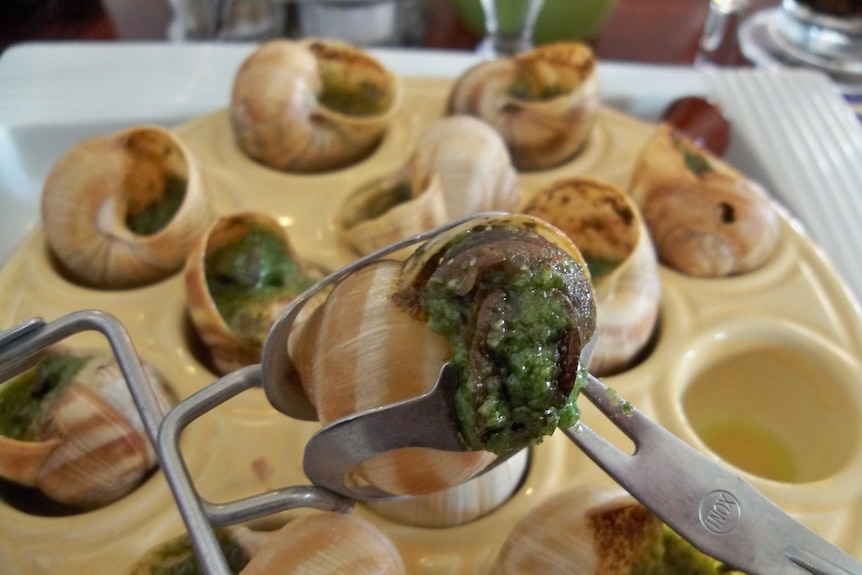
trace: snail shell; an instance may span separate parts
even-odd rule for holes
[[[451,527],[461,525],[480,518],[497,509],[509,500],[522,482],[529,463],[529,449],[523,449],[505,461],[500,463],[489,470],[462,483],[437,492],[428,494],[366,502],[367,507],[379,515],[404,525],[423,527]]]
[[[188,307],[191,319],[201,339],[208,348],[216,370],[223,374],[260,361],[263,342],[274,320],[288,303],[313,283],[305,266],[295,255],[286,233],[277,220],[262,213],[242,212],[223,217],[214,223],[192,250],[186,263],[185,280]]]
[[[379,142],[400,103],[401,87],[396,77],[378,61],[364,51],[347,44],[331,40],[309,39],[301,41],[275,40],[264,43],[247,58],[238,71],[234,81],[230,105],[230,115],[237,144],[250,157],[272,168],[295,172],[317,172],[335,169],[355,163],[369,154]]]
[[[378,528],[363,518],[331,512],[317,512],[301,516],[291,521],[270,536],[264,545],[255,552],[247,566],[241,571],[241,575],[259,575],[279,573],[307,573],[311,574],[348,573],[358,575],[400,575],[406,573],[402,557],[392,541]]]
[[[537,192],[521,210],[526,213],[540,218],[561,230],[572,240],[584,256],[590,269],[597,309],[596,326],[597,341],[588,368],[596,376],[612,375],[628,367],[648,343],[657,323],[660,297],[660,285],[655,250],[638,208],[627,194],[614,186],[590,178],[569,178],[555,183]]]
[[[501,133],[511,153],[514,164],[520,170],[540,170],[556,166],[572,159],[584,145],[598,114],[600,98],[595,56],[587,45],[575,42],[563,42],[543,45],[523,54],[479,63],[466,71],[458,78],[449,95],[447,109],[450,114],[469,114],[481,118]]]
[[[32,435],[0,435],[0,476],[29,487],[36,487],[53,500],[87,509],[101,507],[119,499],[135,488],[158,462],[118,364],[111,353],[98,351],[85,352],[56,349],[51,351],[40,361],[72,362],[77,368],[69,383],[45,395],[34,415]],[[37,387],[43,385],[37,368],[3,384],[0,402],[20,402],[32,394],[37,396],[45,392]],[[144,364],[145,371],[163,408],[167,409],[172,401],[161,378],[150,365]]]
[[[357,476],[392,493],[415,495],[435,492],[467,480],[495,458],[485,450],[491,443],[480,443],[477,436],[492,436],[496,448],[510,439],[499,451],[519,447],[542,438],[535,428],[541,424],[543,434],[554,431],[560,411],[568,409],[581,346],[592,336],[594,313],[592,298],[581,255],[564,235],[539,220],[515,214],[505,217],[481,217],[446,231],[419,247],[404,263],[383,259],[354,271],[334,287],[328,298],[291,337],[291,354],[305,391],[323,423],[360,411],[418,396],[433,387],[443,363],[453,356],[450,340],[431,329],[420,301],[423,286],[433,277],[433,282],[456,287],[467,301],[462,315],[469,324],[457,334],[480,334],[476,340],[458,344],[474,350],[471,360],[481,361],[482,353],[488,353],[481,338],[489,337],[497,302],[507,296],[500,291],[510,277],[531,277],[535,270],[565,267],[565,282],[559,293],[549,290],[544,299],[559,299],[567,312],[565,330],[541,330],[559,339],[548,351],[556,362],[544,381],[541,416],[524,430],[513,414],[533,413],[502,404],[493,398],[474,397],[465,389],[465,413],[460,414],[465,441],[476,451],[446,452],[414,447],[381,454],[358,465]],[[497,427],[480,431],[484,417],[477,417],[469,411],[484,401],[500,411],[500,420],[492,418]],[[483,388],[479,373],[461,377]],[[507,326],[506,321],[516,321],[517,309],[507,316],[496,325]],[[494,298],[482,301],[486,287]]]
[[[661,521],[651,514],[629,495],[620,489],[590,484],[584,484],[551,497],[532,509],[514,528],[506,538],[491,571],[495,575],[534,573],[548,574],[621,575],[637,572],[633,567],[647,565],[660,560],[664,527]]]
[[[694,145],[688,138],[677,133],[668,125],[661,124],[638,156],[632,176],[630,194],[640,207],[661,261],[684,274],[700,277],[719,277],[749,272],[763,265],[775,251],[780,237],[778,216],[767,193],[760,185],[744,176],[710,152]]]
[[[154,126],[138,126],[113,134],[82,141],[66,152],[53,167],[45,181],[41,203],[42,222],[48,244],[60,262],[76,280],[88,285],[105,288],[135,287],[163,279],[181,268],[191,247],[214,218],[197,162],[183,143],[167,130]]]
[[[315,311],[295,336],[296,346],[292,354],[304,386],[321,422],[326,423],[354,413],[418,396],[431,388],[450,353],[449,347],[444,338],[430,330],[395,302],[391,296],[399,290],[402,263],[390,260],[381,260],[355,271],[335,287],[324,304]],[[362,479],[392,493],[416,495],[435,492],[467,480],[494,460],[493,454],[482,452],[446,452],[422,448],[408,448],[381,454],[357,466],[356,474]]]
[[[339,220],[343,238],[361,254],[366,254],[402,239],[464,216],[486,211],[514,211],[519,202],[515,171],[505,144],[500,135],[484,122],[469,116],[451,116],[435,120],[418,138],[414,152],[407,164],[395,173],[373,181],[363,186],[344,203]]]

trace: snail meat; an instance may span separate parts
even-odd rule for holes
[[[502,226],[464,232],[437,255],[436,269],[420,283],[395,296],[409,301],[417,300],[430,329],[444,336],[452,348],[452,360],[461,370],[461,385],[457,394],[457,407],[465,440],[471,448],[500,453],[525,446],[551,433],[559,426],[571,427],[578,419],[578,410],[574,402],[582,328],[577,324],[593,321],[588,309],[593,299],[583,297],[585,273],[580,263],[545,239],[526,228]],[[590,303],[579,309],[585,299]]]

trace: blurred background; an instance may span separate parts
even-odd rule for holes
[[[394,45],[439,49],[474,50],[482,38],[482,14],[478,0],[325,0],[321,1],[215,0],[1,0],[0,5],[0,52],[16,43],[35,40],[192,41],[215,39],[230,41],[257,41],[276,36],[327,35],[366,45]],[[635,62],[693,64],[710,7],[710,0],[547,0],[535,28],[538,43],[559,39],[588,40],[600,58]],[[730,43],[719,56],[725,64],[746,64],[745,57]],[[779,0],[731,2],[749,12],[777,5]],[[218,5],[223,6],[223,22],[214,22],[212,16]]]

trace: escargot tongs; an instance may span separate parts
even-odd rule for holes
[[[587,374],[581,392],[633,441],[636,447],[633,454],[626,453],[582,423],[563,431],[575,444],[640,502],[701,551],[748,575],[862,575],[862,563],[826,541],[789,516],[746,481],[703,455],[647,417],[592,375]],[[353,466],[376,454],[406,446],[420,446],[455,451],[464,449],[457,424],[454,402],[457,374],[449,364],[443,366],[435,387],[421,397],[353,415],[331,423],[319,431],[307,444],[304,462],[305,472],[314,483],[356,499],[368,499],[387,495],[371,486],[346,486],[343,479]]]
[[[701,551],[748,575],[862,575],[862,564],[796,521],[743,479],[702,454],[644,415],[595,377],[586,373],[582,393],[635,443],[634,454],[624,452],[581,422],[563,432],[584,452],[640,502]],[[304,472],[314,484],[353,499],[366,500],[393,496],[373,486],[349,484],[345,479],[356,465],[380,453],[406,447],[427,447],[450,451],[466,450],[459,428],[454,399],[459,377],[455,368],[448,364],[442,366],[436,385],[421,397],[355,414],[327,424],[307,442],[304,457]],[[291,368],[287,354],[269,352],[284,349],[292,324],[304,302],[314,293],[290,304],[271,330],[264,354],[264,387],[273,406],[292,416],[304,416],[303,400],[287,386],[269,389],[266,382],[279,380],[278,375]],[[392,246],[335,273],[334,282],[365,262],[435,234],[438,229]],[[581,363],[586,366],[595,345],[595,338],[582,350]],[[512,454],[503,454],[497,464]]]

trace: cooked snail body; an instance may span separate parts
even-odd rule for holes
[[[718,277],[746,273],[763,265],[775,251],[780,237],[778,215],[766,191],[757,183],[745,177],[710,152],[695,145],[686,137],[677,133],[668,125],[662,124],[639,155],[633,172],[630,193],[642,212],[662,262],[683,273],[699,277]]]
[[[432,387],[444,362],[453,361],[459,369],[461,385],[456,398],[463,439],[471,451],[455,453],[416,448],[382,454],[362,464],[359,473],[369,482],[394,493],[415,494],[432,492],[465,481],[488,463],[497,454],[538,442],[560,425],[573,425],[579,415],[575,402],[580,352],[595,328],[595,310],[586,265],[574,245],[563,234],[539,220],[523,215],[480,217],[442,233],[418,248],[404,263],[381,259],[348,275],[291,338],[291,353],[305,389],[322,422],[419,395]]]
[[[487,124],[473,117],[461,115],[441,118],[433,122],[418,138],[414,152],[407,164],[395,173],[365,184],[344,203],[338,222],[342,237],[360,253],[365,254],[407,237],[435,227],[457,218],[486,211],[514,211],[519,202],[515,170],[502,137]]]
[[[629,367],[646,346],[654,332],[658,317],[660,294],[660,283],[655,250],[638,208],[624,191],[614,186],[588,178],[567,178],[538,191],[522,208],[523,212],[545,220],[565,233],[581,251],[590,269],[597,309],[596,326],[596,344],[588,366],[591,373],[598,376],[611,375]]]
[[[156,457],[119,366],[111,353],[101,351],[85,352],[56,348],[46,352],[38,366],[0,386],[0,476],[23,485],[37,488],[53,500],[87,509],[104,506],[119,499],[135,488],[156,465]],[[161,405],[167,410],[172,401],[159,375],[145,363],[145,370]]]
[[[104,288],[124,288],[140,286],[162,279],[181,269],[191,247],[210,224],[214,217],[196,161],[183,143],[167,130],[153,126],[143,126],[80,142],[64,154],[53,167],[44,184],[41,205],[42,221],[47,243],[60,262],[76,280],[84,284]]]
[[[235,78],[230,103],[230,115],[237,144],[250,157],[272,168],[293,172],[317,172],[335,169],[355,163],[369,154],[378,144],[400,103],[401,87],[396,77],[379,62],[364,51],[344,43],[321,39],[308,39],[303,41],[275,40],[264,43],[242,64]]]
[[[458,78],[450,93],[447,108],[449,113],[474,115],[487,122],[502,135],[519,170],[541,170],[559,165],[573,158],[584,145],[596,119],[600,103],[600,98],[595,56],[587,45],[573,42],[542,45],[524,54],[483,62],[469,69]]]
[[[260,213],[243,212],[220,218],[196,245],[186,262],[185,281],[189,312],[196,330],[209,349],[215,369],[223,374],[244,366],[259,362],[264,339],[275,318],[288,303],[314,282],[305,267],[293,252],[286,233],[277,220]]]

